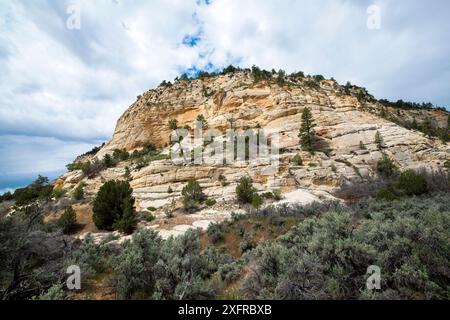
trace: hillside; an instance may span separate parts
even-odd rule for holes
[[[430,171],[442,169],[450,153],[450,146],[417,130],[408,129],[387,119],[398,117],[407,121],[414,118],[419,125],[428,119],[436,128],[446,128],[449,113],[443,110],[422,108],[402,109],[384,105],[368,94],[365,89],[354,86],[341,86],[334,81],[294,74],[280,79],[278,74],[261,72],[256,82],[255,71],[245,70],[235,70],[224,74],[177,81],[173,84],[165,82],[156,89],[145,92],[119,119],[112,139],[95,154],[79,158],[77,162],[100,159],[116,150],[139,153],[145,145],[152,144],[159,149],[157,157],[148,157],[142,162],[142,157],[119,162],[116,166],[103,170],[89,178],[80,170],[70,171],[59,179],[55,185],[71,191],[82,179],[87,184],[86,191],[93,196],[103,182],[112,179],[123,179],[127,166],[131,172],[130,183],[134,191],[138,211],[145,211],[150,206],[157,218],[150,226],[160,231],[164,237],[174,234],[180,234],[190,227],[205,227],[213,220],[221,220],[242,209],[235,203],[235,189],[240,177],[251,176],[256,189],[261,193],[280,190],[285,198],[281,203],[301,202],[306,203],[321,199],[334,199],[343,185],[362,184],[377,178],[377,163],[385,153],[400,170],[425,168]],[[222,132],[232,127],[235,131],[261,128],[267,133],[279,132],[279,165],[276,172],[266,173],[264,165],[254,166],[245,161],[237,161],[227,165],[187,164],[174,164],[169,156],[170,150],[169,143],[171,131],[168,125],[169,120],[176,119],[180,128],[187,128],[192,134],[196,118],[200,114],[204,116],[209,129],[216,129]],[[182,189],[187,182],[194,179],[199,182],[207,196],[218,202],[193,215],[175,214],[176,218],[168,224],[162,224],[168,211],[178,212],[181,208],[180,198]],[[298,133],[301,125],[301,113],[306,108],[310,108],[316,124],[315,153],[303,151],[299,143]],[[378,131],[384,141],[382,151],[375,143],[375,136]],[[296,163],[295,156],[302,158],[302,164]],[[225,177],[226,183],[221,183],[219,177]],[[148,227],[149,223],[143,221],[142,225]]]

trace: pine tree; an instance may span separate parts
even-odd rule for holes
[[[312,129],[316,126],[314,122],[310,108],[306,107],[303,111],[302,113],[301,122],[301,127],[299,133],[300,143],[303,149],[307,151],[312,151],[313,147],[312,145],[313,143],[313,134]]]
[[[377,146],[378,149],[381,150],[382,150],[384,142],[383,138],[378,130],[375,135],[375,137],[374,141]]]

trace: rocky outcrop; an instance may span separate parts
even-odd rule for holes
[[[346,181],[360,181],[375,175],[376,162],[383,156],[374,143],[375,132],[379,131],[384,140],[383,152],[390,156],[401,169],[422,167],[441,168],[450,155],[450,146],[435,139],[427,138],[420,132],[404,128],[379,116],[384,106],[370,96],[362,100],[353,94],[349,94],[334,81],[322,81],[319,88],[311,88],[302,81],[292,81],[281,86],[273,82],[264,81],[255,84],[249,72],[241,71],[200,80],[178,81],[174,84],[145,92],[118,120],[113,137],[96,155],[99,159],[116,149],[132,151],[150,142],[168,153],[171,132],[167,125],[170,119],[176,119],[180,127],[192,130],[195,120],[200,113],[204,116],[210,128],[223,131],[227,129],[244,130],[251,128],[262,128],[266,134],[279,133],[279,165],[274,173],[264,173],[263,166],[255,166],[242,161],[224,165],[193,165],[177,164],[169,160],[154,161],[140,170],[132,170],[131,182],[139,211],[155,206],[157,216],[163,217],[163,210],[180,199],[181,190],[187,181],[194,179],[200,183],[208,197],[216,199],[218,203],[211,208],[218,215],[240,209],[234,203],[236,182],[244,175],[252,176],[256,189],[262,192],[281,189],[289,202],[323,198]],[[298,135],[302,112],[306,107],[310,108],[317,125],[315,129],[319,144],[323,150],[311,154],[300,149]],[[87,193],[93,195],[104,181],[112,179],[122,179],[126,166],[133,168],[132,161],[127,161],[114,168],[103,171],[94,179],[84,179],[87,184]],[[420,120],[430,116],[443,127],[449,114],[438,110],[400,110],[403,117]],[[57,182],[65,188],[73,188],[84,176],[78,171],[68,173]],[[214,220],[201,214],[190,222],[191,226]],[[291,159],[298,154],[303,158],[303,166],[295,165]],[[227,184],[223,186],[219,180],[220,175],[226,177]]]

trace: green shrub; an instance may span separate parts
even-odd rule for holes
[[[110,154],[105,154],[105,155],[102,161],[104,166],[107,168],[113,167],[117,164],[116,163]]]
[[[236,188],[236,193],[238,202],[242,204],[251,204],[252,202],[253,197],[257,190],[253,187],[252,183],[252,179],[249,177],[242,177],[239,181],[239,182]]]
[[[14,199],[14,198],[13,194],[9,191],[6,192],[2,195],[0,197],[0,202],[5,201],[10,201]]]
[[[136,220],[134,210],[134,198],[131,196],[133,191],[127,181],[122,181],[112,180],[114,181],[109,181],[102,185],[93,203],[93,220],[96,226],[101,230],[112,230],[116,229],[130,234],[136,225]]]
[[[227,181],[226,177],[222,174],[220,174],[218,178],[218,180],[222,186],[226,186],[227,185]]]
[[[378,161],[377,166],[377,170],[381,175],[385,177],[390,177],[397,173],[397,168],[393,161],[385,154],[383,154],[381,159]]]
[[[181,193],[183,198],[183,204],[184,208],[188,211],[192,211],[197,210],[202,201],[204,201],[205,197],[205,196],[200,185],[197,181],[192,180],[188,182],[188,184],[184,186]]]
[[[62,188],[53,188],[53,196],[57,199],[58,199],[62,197],[66,194],[67,190],[66,190]]]
[[[226,282],[227,283],[228,283],[237,279],[238,279],[241,273],[243,267],[243,263],[233,262],[231,263],[220,266],[218,271],[220,276],[221,280]]]
[[[272,76],[270,72],[265,70],[262,70],[258,67],[254,65],[253,65],[251,69],[252,74],[254,82],[255,83],[257,83],[264,80],[268,80],[271,79]]]
[[[14,191],[13,196],[16,205],[20,206],[28,204],[39,199],[44,200],[49,200],[53,193],[53,187],[49,183],[48,178],[43,176],[39,175],[37,179],[31,184],[24,188],[19,188]]]
[[[65,295],[62,284],[56,284],[51,287],[44,293],[38,296],[32,298],[32,300],[51,301],[65,300]]]
[[[112,156],[113,156],[113,158],[116,162],[128,160],[130,156],[130,155],[127,151],[123,150],[115,149]]]
[[[82,182],[81,181],[75,189],[73,193],[73,198],[78,201],[84,198],[84,189],[85,183]]]
[[[279,201],[283,199],[283,197],[282,193],[280,189],[276,189],[272,191],[274,192],[266,192],[261,195],[263,199],[272,199],[276,201]]]
[[[123,176],[123,179],[124,177],[127,181],[131,181],[132,179],[130,168],[128,167],[129,166],[125,167],[125,172]]]
[[[67,266],[72,265],[78,265],[82,271],[82,281],[91,276],[95,276],[105,271],[108,266],[105,253],[104,247],[96,245],[93,240],[91,235],[89,235],[82,240],[80,245],[76,250],[72,252],[67,262],[66,261]]]
[[[114,229],[124,233],[127,234],[131,234],[134,230],[136,227],[137,222],[136,217],[133,206],[131,202],[130,198],[125,198],[123,202],[123,213],[121,217],[114,222],[113,227]],[[135,199],[131,198],[133,203],[134,205],[134,200]]]
[[[210,207],[216,204],[216,200],[214,199],[207,199],[205,202],[206,205]]]
[[[310,88],[315,90],[319,90],[320,88],[320,84],[317,82],[313,80],[306,80],[304,83],[306,86]]]
[[[150,214],[149,214],[145,216],[145,220],[148,222],[151,222],[155,220],[156,218],[154,215]]]
[[[241,254],[242,254],[254,248],[254,245],[250,235],[248,233],[246,234],[245,234],[240,243],[239,248]]]
[[[448,256],[448,231],[450,226],[449,211],[449,195],[441,193],[430,197],[406,198],[392,202],[366,200],[337,212],[334,208],[317,216],[305,219],[274,243],[263,243],[246,255],[245,259],[251,263],[252,271],[244,280],[240,288],[245,299],[285,299],[289,300],[314,299],[386,299],[448,299],[448,282],[446,274],[450,267]],[[378,265],[382,271],[382,290],[368,292],[365,288],[368,276],[366,272],[369,265]]]
[[[169,186],[167,192],[168,194],[172,194],[173,192],[173,188],[172,190],[171,186]]]
[[[367,150],[367,148],[363,142],[361,140],[359,143],[359,149],[362,150]]]
[[[151,206],[147,208],[147,210],[153,212],[157,210],[157,208],[152,206]]]
[[[274,200],[279,201],[283,199],[283,197],[282,193],[280,189],[274,189],[272,192],[274,199]]]
[[[225,227],[220,223],[212,223],[208,226],[207,233],[210,240],[213,244],[216,244],[224,238],[225,234]]]
[[[377,131],[374,138],[374,142],[377,146],[378,150],[382,150],[382,149],[384,145],[384,140],[382,136],[379,131]]]
[[[68,207],[61,216],[58,221],[58,225],[61,227],[64,233],[68,233],[72,230],[76,223],[76,214],[73,208],[72,207]]]
[[[301,156],[299,155],[301,154],[297,154],[291,159],[293,160],[291,160],[294,165],[298,166],[302,166],[303,164],[303,160]]]
[[[450,169],[450,160],[446,160],[444,164],[444,167]]]
[[[412,170],[408,170],[401,173],[398,179],[397,183],[397,187],[402,190],[403,190],[405,194],[410,196],[413,195],[419,195],[427,193],[428,189],[427,187],[427,183],[424,177],[418,175]]]
[[[251,204],[254,209],[258,209],[262,206],[263,202],[263,199],[259,194],[255,193],[252,197],[252,199]]]
[[[392,201],[399,199],[399,198],[395,193],[394,191],[390,190],[390,188],[382,188],[376,193],[375,197],[377,200],[381,200]]]
[[[135,169],[139,171],[141,169],[147,166],[150,163],[145,159],[143,158],[139,158],[136,163],[135,168]]]

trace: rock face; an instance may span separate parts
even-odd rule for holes
[[[168,160],[154,161],[139,170],[133,170],[131,183],[139,210],[149,207],[165,208],[180,197],[181,190],[188,180],[195,179],[200,183],[208,197],[216,199],[219,212],[230,212],[239,208],[233,208],[237,181],[244,175],[252,176],[256,188],[261,192],[280,189],[289,201],[322,198],[346,181],[361,181],[376,174],[375,167],[382,154],[374,143],[375,134],[378,130],[384,139],[384,151],[401,169],[422,167],[441,168],[450,155],[450,146],[435,139],[429,139],[420,132],[406,129],[381,117],[380,113],[389,110],[368,94],[355,89],[347,90],[330,80],[319,81],[317,87],[307,86],[309,79],[292,79],[281,85],[274,81],[263,81],[255,84],[250,71],[239,71],[200,80],[178,81],[174,84],[145,92],[119,119],[112,139],[95,156],[100,158],[116,149],[133,151],[150,142],[168,153],[171,130],[167,127],[170,119],[177,119],[179,127],[194,128],[194,122],[200,113],[204,116],[210,129],[216,129],[223,132],[227,129],[244,130],[251,128],[263,128],[266,133],[278,132],[280,153],[277,157],[279,164],[277,171],[270,174],[262,174],[261,166],[254,166],[242,161],[224,165],[180,165]],[[302,112],[306,107],[310,108],[316,123],[315,131],[318,142],[325,152],[308,153],[301,150],[298,137]],[[105,180],[121,178],[127,165],[133,168],[132,162],[125,162],[114,168],[103,171],[94,179],[86,179],[88,193],[94,194]],[[416,118],[419,123],[427,116],[442,128],[446,125],[448,113],[437,110],[401,110],[400,116],[409,119]],[[82,178],[81,172],[71,172],[60,178],[58,183],[66,188],[73,188]],[[298,153],[304,161],[301,166],[293,164],[292,159]],[[197,220],[203,225],[211,219],[200,214]],[[222,175],[226,177],[227,185],[223,186],[218,179]],[[298,188],[309,194],[297,192]]]

